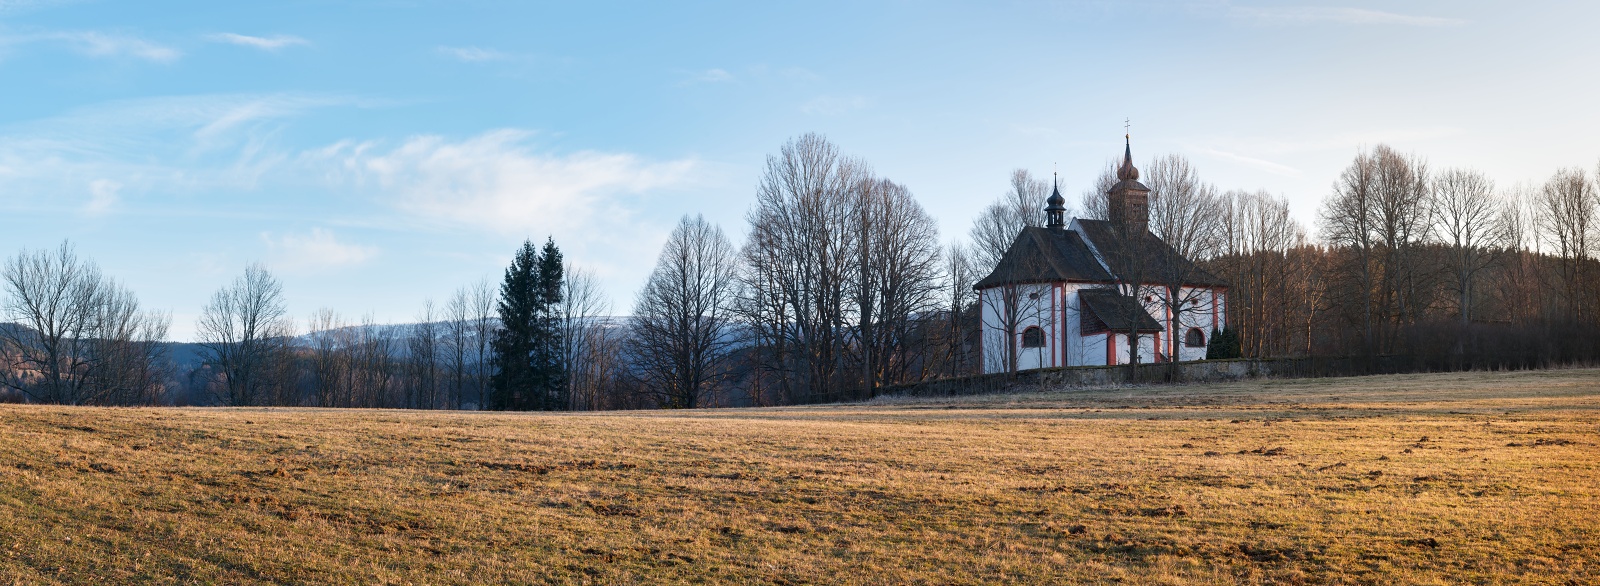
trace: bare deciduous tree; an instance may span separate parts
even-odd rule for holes
[[[1222,200],[1214,186],[1201,182],[1198,173],[1184,156],[1171,154],[1151,160],[1146,174],[1149,197],[1149,230],[1182,258],[1191,261],[1205,261],[1216,255],[1221,248],[1223,234],[1217,221],[1223,214]],[[1194,262],[1167,262],[1155,266],[1153,277],[1166,289],[1154,297],[1161,306],[1157,310],[1166,315],[1164,326],[1170,333],[1163,350],[1172,362],[1180,361],[1185,323],[1195,321],[1184,317],[1212,312],[1215,299],[1209,290],[1190,286],[1204,273]]]
[[[971,253],[978,265],[992,267],[996,265],[1024,227],[1044,225],[1046,200],[1053,188],[1049,182],[1035,178],[1026,169],[1017,169],[1012,172],[1008,191],[984,209],[974,223],[969,236],[972,248]]]
[[[1363,353],[1370,355],[1377,352],[1376,339],[1377,322],[1373,300],[1375,286],[1374,267],[1377,261],[1377,252],[1375,220],[1378,203],[1377,187],[1378,163],[1376,156],[1362,151],[1334,184],[1334,193],[1325,201],[1321,216],[1321,231],[1323,239],[1333,246],[1348,250],[1348,271],[1356,278],[1343,291],[1347,300],[1353,300],[1360,305],[1363,346]]]
[[[568,264],[562,284],[563,290],[560,309],[561,353],[568,379],[569,410],[595,410],[606,404],[605,395],[610,379],[608,368],[612,365],[599,354],[605,350],[610,306],[593,273],[580,267]]]
[[[1292,216],[1288,201],[1263,192],[1230,191],[1222,196],[1222,212],[1218,217],[1218,227],[1222,233],[1220,256],[1208,263],[1230,283],[1227,308],[1211,308],[1226,311],[1227,323],[1241,334],[1241,349],[1246,356],[1269,356],[1311,352],[1307,346],[1313,331],[1315,312],[1307,309],[1318,304],[1323,291],[1321,254],[1297,254],[1295,250],[1305,248],[1305,231]]]
[[[162,402],[170,365],[167,361],[165,340],[170,322],[170,313],[141,310],[134,294],[109,279],[102,282],[102,292],[98,306],[94,331],[90,333],[88,344],[91,368],[86,372],[87,384],[95,403],[122,405],[147,405]]]
[[[1082,195],[1081,202],[1081,217],[1086,219],[1105,220],[1109,219],[1109,192],[1119,180],[1117,176],[1117,171],[1120,161],[1115,158],[1108,160],[1096,177],[1093,184],[1086,188]]]
[[[874,176],[865,163],[842,156],[834,145],[817,135],[805,135],[784,145],[777,156],[770,157],[750,218],[751,232],[743,250],[738,310],[755,343],[748,350],[758,371],[751,376],[755,396],[763,396],[774,386],[781,401],[798,402],[833,397],[920,375],[928,364],[909,337],[926,337],[925,323],[904,316],[923,316],[936,302],[941,273],[935,225],[904,187]],[[1018,174],[1018,197],[1028,196],[1038,186],[1024,174]]]
[[[1584,322],[1594,315],[1580,300],[1583,296],[1587,273],[1586,266],[1593,248],[1592,235],[1600,208],[1600,199],[1583,169],[1579,168],[1559,169],[1536,193],[1533,203],[1535,220],[1544,243],[1553,249],[1559,260],[1560,289],[1567,318]]]
[[[242,276],[229,285],[217,291],[203,309],[197,324],[197,338],[207,355],[207,361],[217,369],[220,400],[229,405],[256,405],[276,397],[286,381],[278,379],[287,350],[288,339],[292,334],[292,324],[288,321],[280,283],[261,264],[250,264]]]
[[[1423,293],[1429,289],[1432,272],[1421,261],[1421,246],[1427,238],[1431,221],[1429,173],[1425,162],[1417,156],[1402,154],[1385,145],[1378,145],[1369,152],[1363,150],[1343,173],[1332,196],[1325,203],[1322,215],[1323,238],[1333,246],[1349,250],[1343,270],[1353,276],[1341,290],[1342,299],[1359,303],[1366,355],[1400,350],[1397,337],[1403,326],[1414,325],[1430,303]]]
[[[942,372],[946,376],[958,376],[975,373],[976,364],[972,357],[973,349],[969,347],[968,340],[977,332],[974,284],[983,276],[971,257],[968,246],[956,242],[948,245],[945,257],[946,295],[946,319],[944,336],[942,340],[943,364]]]
[[[407,337],[407,353],[410,375],[407,387],[409,392],[404,405],[409,408],[435,409],[440,407],[440,353],[439,342],[441,330],[439,326],[434,302],[429,299],[424,302],[423,308],[409,329]]]
[[[1377,163],[1375,216],[1373,222],[1383,254],[1380,274],[1379,307],[1386,322],[1402,325],[1415,325],[1429,303],[1422,293],[1429,288],[1432,271],[1422,264],[1419,246],[1425,242],[1431,223],[1429,171],[1426,162],[1416,155],[1402,154],[1382,144],[1372,150]],[[1396,327],[1387,335],[1386,346],[1389,351],[1399,350],[1398,331]]]
[[[313,313],[308,321],[309,363],[309,380],[314,404],[323,407],[332,407],[348,405],[347,371],[349,354],[347,324],[337,312],[327,307]]]
[[[454,293],[444,309],[443,342],[441,352],[443,357],[446,382],[446,401],[449,409],[460,409],[472,378],[474,342],[473,338],[471,306],[471,296],[468,288],[461,288]]]
[[[475,365],[474,388],[476,393],[475,403],[478,409],[484,408],[489,395],[489,387],[493,372],[492,349],[491,345],[495,331],[498,326],[497,317],[498,294],[492,280],[486,277],[482,279],[472,287],[468,293],[468,307],[471,323],[471,331],[476,360]]]
[[[1493,181],[1477,171],[1451,168],[1433,179],[1432,197],[1434,228],[1449,248],[1450,268],[1455,277],[1458,316],[1462,326],[1471,324],[1474,308],[1474,296],[1479,275],[1493,262],[1502,248],[1506,235],[1506,228],[1500,224],[1503,207],[1496,195]]]
[[[853,338],[854,359],[861,368],[861,383],[871,397],[882,384],[908,381],[913,365],[926,359],[913,339],[921,316],[930,314],[938,308],[942,271],[937,231],[933,220],[905,187],[885,179],[867,179],[857,188],[854,218],[856,255],[849,280],[850,293],[855,303]],[[1019,191],[1035,187],[1024,171],[1014,175],[1013,189]]]
[[[727,311],[733,299],[737,264],[736,250],[720,229],[700,216],[684,216],[671,234],[660,255],[656,266],[635,304],[631,325],[631,353],[645,391],[654,396],[658,404],[666,407],[691,408],[702,407],[724,373],[729,341]]]
[[[405,406],[401,389],[397,388],[396,379],[403,367],[403,345],[400,333],[395,326],[377,323],[375,317],[370,313],[362,318],[352,355],[352,369],[354,406],[373,408],[397,408]]]
[[[0,356],[8,357],[5,384],[37,402],[72,404],[149,404],[160,400],[165,359],[159,342],[165,337],[169,318],[164,314],[142,311],[134,295],[112,280],[103,277],[95,263],[79,258],[69,243],[64,242],[54,250],[23,251],[8,260],[0,273],[5,288],[4,315],[12,324],[0,324]]]
[[[101,277],[97,268],[78,258],[70,245],[64,242],[55,250],[23,251],[8,261],[3,274],[6,286],[6,314],[10,320],[23,326],[4,327],[7,348],[17,357],[10,371],[26,373],[12,378],[8,384],[38,402],[80,404],[92,400],[84,374],[89,368],[88,343],[96,324],[96,311],[101,295]]]
[[[841,156],[837,147],[818,134],[806,134],[784,145],[777,156],[769,157],[749,219],[751,233],[743,251],[742,301],[740,310],[752,330],[760,355],[759,367],[776,379],[778,392],[786,402],[799,402],[828,395],[842,387],[844,373],[846,309],[849,266],[852,262],[851,195],[867,175],[864,163]]]

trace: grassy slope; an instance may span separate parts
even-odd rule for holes
[[[113,409],[0,406],[0,583],[191,581],[212,582],[414,583],[637,581],[939,583],[1084,580],[1171,583],[1283,582],[1590,582],[1600,579],[1600,411],[1600,370],[1429,375],[1118,389],[833,407],[583,415],[505,414],[279,409]]]

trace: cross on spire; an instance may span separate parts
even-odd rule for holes
[[[1125,118],[1125,140],[1130,139],[1131,135],[1131,119]]]

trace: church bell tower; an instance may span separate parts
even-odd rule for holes
[[[1147,231],[1149,217],[1148,204],[1149,188],[1139,182],[1139,172],[1134,165],[1131,156],[1131,139],[1125,135],[1125,158],[1117,170],[1117,183],[1108,191],[1108,218],[1114,226],[1132,233],[1141,233]]]

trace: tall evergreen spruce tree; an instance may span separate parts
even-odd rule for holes
[[[535,351],[537,370],[536,386],[539,403],[533,408],[545,410],[564,410],[568,408],[566,365],[563,361],[560,320],[566,317],[561,314],[563,281],[563,256],[551,237],[545,244],[539,258],[538,274],[540,309],[538,320],[539,325]]]
[[[508,268],[501,288],[498,309],[501,325],[492,341],[493,359],[496,371],[492,378],[491,408],[502,410],[547,410],[568,408],[565,393],[565,365],[560,361],[559,316],[562,279],[562,255],[551,238],[541,251],[526,240]]]
[[[539,297],[538,251],[530,241],[525,241],[507,270],[501,287],[498,305],[500,328],[496,330],[492,344],[495,373],[491,380],[492,391],[490,404],[493,409],[506,410],[528,409],[531,397],[529,392],[534,386],[535,369],[531,359],[534,355],[535,319]]]

